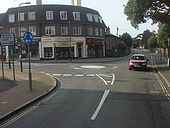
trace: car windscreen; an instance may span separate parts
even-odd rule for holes
[[[132,58],[130,59],[137,60],[145,60],[145,57],[143,56],[132,56]]]

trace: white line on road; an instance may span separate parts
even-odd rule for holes
[[[112,86],[115,80],[115,76],[116,75],[112,74],[113,75],[111,84]]]
[[[63,74],[52,74],[55,76],[61,76]]]
[[[63,76],[72,76],[72,74],[63,74]]]
[[[111,90],[105,90],[105,91],[99,104],[97,108],[91,118],[91,120],[95,120],[102,106],[108,95],[110,91]]]
[[[97,74],[95,75],[100,78],[105,84],[105,85],[109,85],[108,84],[102,77]]]
[[[90,77],[92,77],[96,75],[94,74],[88,74],[85,76]]]
[[[83,74],[77,74],[74,76],[79,77],[81,77],[85,75]]]

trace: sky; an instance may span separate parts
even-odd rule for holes
[[[132,37],[136,37],[139,34],[144,33],[142,32],[148,29],[151,31],[157,31],[158,27],[157,28],[157,24],[153,25],[151,20],[144,24],[139,25],[139,30],[136,29],[131,26],[130,21],[127,21],[127,17],[124,13],[124,5],[129,1],[127,0],[82,0],[82,5],[83,7],[87,7],[95,10],[99,12],[103,19],[107,27],[108,25],[112,34],[116,35],[117,27],[119,28],[118,34],[121,35],[126,32],[130,34]],[[36,4],[36,0],[6,0],[0,3],[0,13],[4,13],[6,12],[8,8],[17,7],[18,7],[20,3],[31,2],[31,5],[35,5]],[[71,4],[71,0],[42,0],[42,3],[45,4],[56,4],[69,5]]]

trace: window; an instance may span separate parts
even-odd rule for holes
[[[97,15],[93,15],[95,22],[98,23],[99,21],[99,16]]]
[[[95,28],[95,36],[99,36],[99,29],[97,28]]]
[[[49,20],[53,20],[53,11],[46,11],[46,19]]]
[[[68,35],[68,27],[61,27],[61,35]]]
[[[15,22],[15,15],[13,14],[9,14],[8,19],[10,23],[13,22]]]
[[[22,27],[20,28],[19,29],[20,34],[21,32],[20,36],[23,36],[26,30],[26,28],[24,27]]]
[[[9,28],[9,33],[11,34],[15,34],[15,28]]]
[[[99,22],[102,23],[103,23],[102,17],[99,17]]]
[[[86,14],[88,21],[93,22],[93,15],[89,13],[87,14]]]
[[[45,26],[45,35],[55,35],[55,26]]]
[[[60,19],[63,20],[67,20],[67,11],[60,11]]]
[[[24,21],[24,13],[18,13],[18,21]]]
[[[93,35],[93,28],[88,28],[88,35]]]
[[[73,30],[73,34],[76,35],[81,35],[82,33],[81,27],[74,27]]]
[[[80,20],[80,12],[73,12],[74,21],[75,20]]]
[[[32,34],[32,35],[36,35],[36,26],[30,26],[29,28],[29,32],[33,33]]]
[[[103,31],[104,30],[100,29],[100,36],[103,36]]]
[[[28,20],[35,20],[35,12],[28,12]]]

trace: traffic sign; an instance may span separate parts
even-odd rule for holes
[[[33,39],[33,36],[31,32],[25,32],[23,36],[23,39],[25,43],[31,43]]]
[[[1,34],[1,38],[0,39],[1,45],[6,46],[15,44],[14,43],[14,35],[12,34]]]

